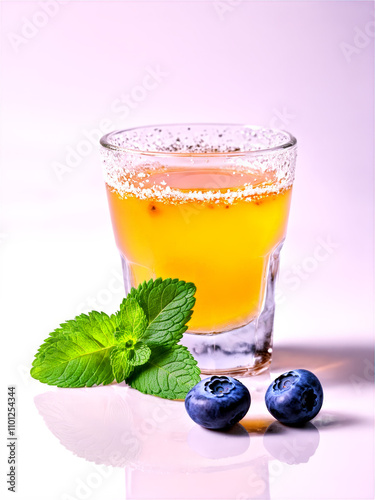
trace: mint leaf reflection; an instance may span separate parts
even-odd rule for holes
[[[112,386],[100,387],[92,388],[70,389],[60,389],[42,394],[35,397],[34,402],[49,429],[59,440],[62,445],[76,455],[94,463],[119,467],[123,467],[135,461],[141,450],[141,440],[134,431],[134,419],[126,397],[127,393],[127,388],[123,386]]]
[[[59,439],[60,443],[77,456],[96,463],[118,467],[129,466],[142,469],[164,469],[176,470],[186,466],[189,449],[186,440],[187,431],[191,428],[191,421],[187,415],[183,402],[164,399],[145,395],[122,384],[89,388],[59,389],[35,397],[35,404],[50,431]]]

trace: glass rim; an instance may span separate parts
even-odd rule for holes
[[[136,155],[140,155],[156,157],[172,157],[178,158],[186,157],[212,157],[225,158],[232,157],[236,158],[241,157],[257,156],[265,154],[269,154],[290,149],[297,145],[297,140],[292,134],[285,130],[245,124],[241,124],[231,123],[195,122],[193,123],[172,123],[138,126],[125,129],[114,130],[104,135],[100,140],[100,145],[109,150]],[[118,146],[110,142],[111,137],[117,134],[150,128],[155,128],[182,127],[184,126],[188,127],[217,126],[236,127],[244,129],[271,131],[277,133],[281,133],[285,135],[287,140],[281,144],[270,148],[263,148],[254,150],[250,150],[227,152],[191,152],[147,151],[120,146]]]

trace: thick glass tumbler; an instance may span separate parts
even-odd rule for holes
[[[196,358],[203,373],[239,375],[250,375],[265,370],[271,361],[274,311],[274,291],[280,252],[285,236],[296,162],[296,139],[287,132],[243,125],[199,124],[176,124],[141,127],[109,133],[101,139],[106,186],[115,238],[121,255],[126,293],[144,281],[153,278],[176,278],[194,283],[197,288],[194,312],[182,341]]]

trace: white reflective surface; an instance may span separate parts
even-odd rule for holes
[[[23,419],[20,428],[20,475],[24,476],[19,490],[20,498],[99,499],[297,499],[364,499],[373,497],[374,444],[373,439],[373,360],[370,346],[346,347],[342,349],[303,347],[281,345],[276,347],[272,371],[261,376],[241,380],[250,388],[252,402],[248,415],[228,433],[205,430],[193,423],[186,414],[183,402],[166,400],[144,395],[122,384],[103,387],[79,389],[55,389],[32,382],[29,388],[37,395],[23,401],[30,419]],[[265,391],[272,379],[285,370],[302,366],[315,372],[323,384],[325,399],[321,413],[303,429],[286,428],[274,420],[267,411],[263,400]],[[41,473],[44,480],[36,480]]]

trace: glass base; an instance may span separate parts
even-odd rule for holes
[[[258,317],[242,327],[220,333],[208,334],[200,334],[187,331],[179,343],[187,347],[197,361],[202,374],[238,376],[250,376],[259,374],[267,370],[271,362],[272,354],[273,328],[275,305],[274,296],[276,279],[279,266],[279,256],[283,240],[270,255],[266,278],[267,282],[265,298],[261,312]],[[133,281],[127,261],[122,257],[124,280],[126,295],[130,291]]]
[[[255,375],[267,370],[271,362],[272,350],[272,321],[270,321],[266,332],[263,327],[267,325],[260,324],[259,318],[242,327],[222,333],[207,335],[189,334],[187,331],[180,342],[187,347],[197,361],[202,374],[216,375],[245,376]],[[259,338],[263,339],[259,345]]]
[[[269,368],[272,357],[273,329],[275,306],[274,296],[275,292],[275,284],[279,266],[279,257],[283,242],[282,241],[270,256],[267,274],[266,294],[262,310],[259,316],[245,326],[221,333],[203,335],[186,332],[180,342],[187,347],[197,361],[203,375],[250,376],[260,374]]]

